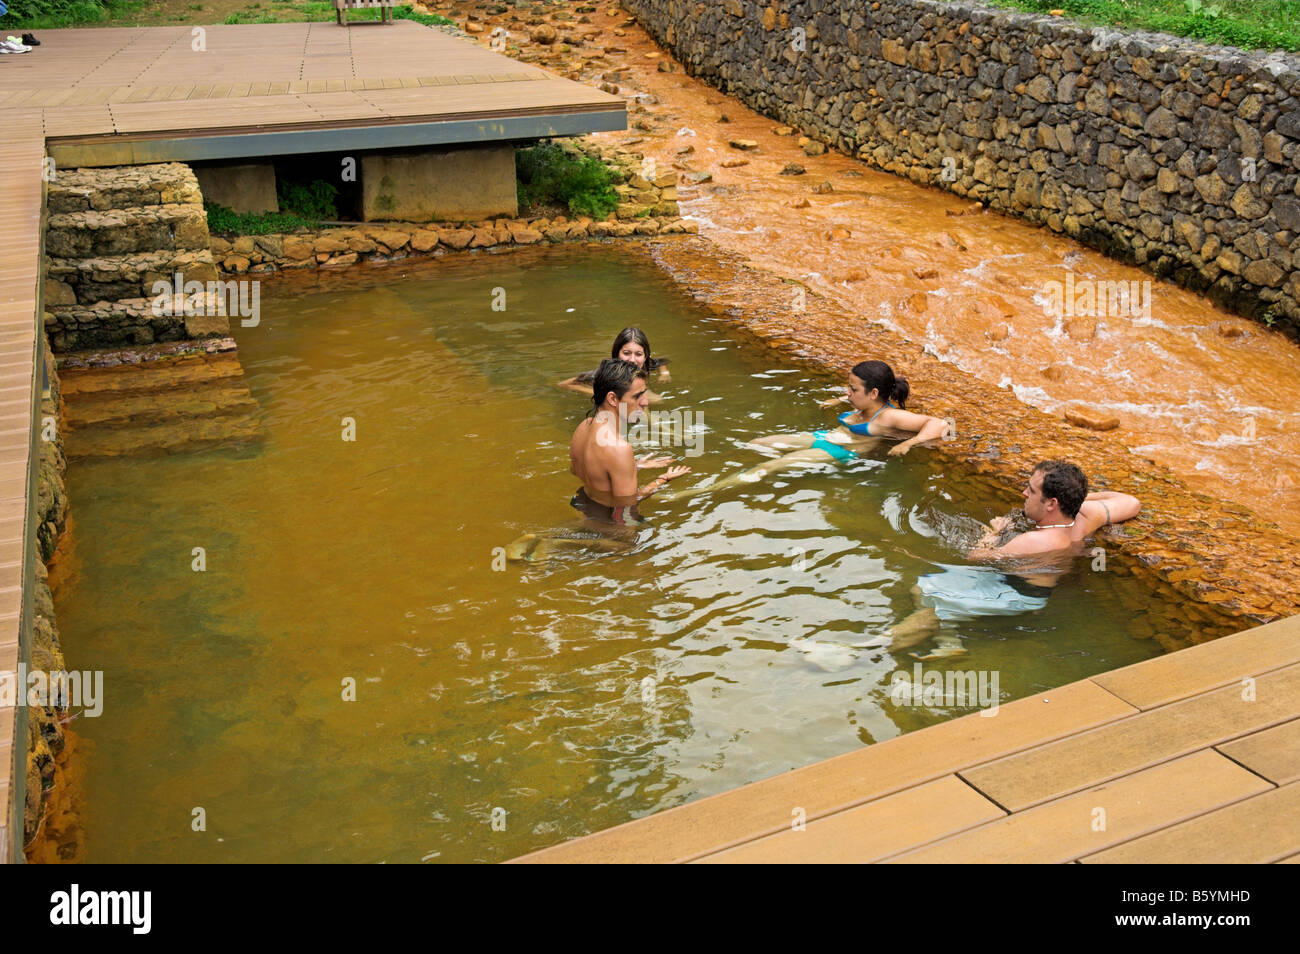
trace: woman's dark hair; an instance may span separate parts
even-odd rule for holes
[[[620,359],[611,358],[602,360],[595,373],[592,399],[593,407],[589,415],[602,407],[606,396],[612,392],[621,400],[636,379],[646,377],[645,371],[634,364]]]
[[[852,370],[852,374],[863,382],[867,392],[875,388],[883,400],[894,402],[899,409],[903,408],[911,390],[906,379],[895,376],[889,365],[884,362],[876,360],[870,360],[859,363]]]
[[[1070,462],[1061,460],[1046,460],[1035,465],[1034,472],[1043,472],[1041,488],[1043,497],[1047,499],[1056,499],[1062,512],[1067,516],[1075,518],[1088,493],[1088,482],[1086,476],[1078,466]]]
[[[651,356],[651,349],[646,334],[636,327],[627,327],[620,332],[614,341],[611,351],[611,358],[617,359],[622,348],[629,342],[634,342],[640,345],[645,352],[646,358],[644,367],[647,373],[655,371],[669,362],[666,358],[656,359]]]

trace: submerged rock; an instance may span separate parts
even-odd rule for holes
[[[1065,420],[1076,426],[1097,431],[1108,431],[1118,428],[1119,424],[1118,418],[1101,409],[1083,407],[1070,409],[1065,412]]]

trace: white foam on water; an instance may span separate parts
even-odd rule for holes
[[[1204,415],[1208,409],[1198,402],[1189,403],[1143,404],[1125,401],[1105,402],[1099,405],[1109,410],[1120,411],[1140,416],[1171,419],[1185,419]],[[1076,400],[1068,403],[1082,404],[1089,403]]]
[[[1258,438],[1248,438],[1225,431],[1212,441],[1193,439],[1193,443],[1206,448],[1218,449],[1230,447],[1255,446],[1261,443]]]
[[[1051,402],[1052,398],[1043,388],[1036,386],[1012,384],[1011,388],[1017,399],[1026,404],[1037,405]]]

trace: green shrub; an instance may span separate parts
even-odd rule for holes
[[[619,200],[613,185],[614,179],[609,169],[597,159],[565,148],[557,143],[544,143],[533,147],[517,150],[516,157],[518,199],[521,208],[545,204],[565,205],[572,213],[602,219],[615,209]]]
[[[321,223],[290,212],[264,213],[237,213],[225,206],[205,200],[204,207],[207,214],[209,231],[214,234],[257,235],[295,231],[300,228],[315,229]]]
[[[294,6],[294,11],[301,15],[297,17],[288,16],[287,19],[304,19],[310,21],[326,21],[333,20],[337,17],[331,0],[306,0]],[[440,15],[417,13],[409,4],[393,8],[393,18],[409,20],[428,26],[454,25],[454,21]],[[363,8],[348,11],[349,22],[381,19],[382,11],[377,8]]]
[[[101,2],[94,0],[6,0],[8,11],[0,20],[0,28],[11,31],[18,29],[50,29],[81,23],[97,23],[107,19],[115,12],[126,9],[130,5],[120,2]]]
[[[306,184],[292,181],[280,180],[277,190],[279,203],[282,211],[299,215],[306,219],[323,220],[338,220],[336,201],[339,190],[332,183],[318,179]]]
[[[0,28],[11,31],[45,29],[132,19],[144,15],[145,0],[6,0],[9,12],[0,19]],[[334,7],[329,0],[272,0],[274,13],[264,7],[265,0],[255,0],[244,8],[228,14],[223,22],[233,24],[303,21],[330,21],[335,19]],[[451,25],[454,21],[439,15],[418,13],[409,5],[394,8],[394,19],[407,19],[429,26]],[[377,7],[350,11],[349,20],[378,19],[381,14]],[[185,22],[190,17],[162,9],[149,11],[155,18],[164,17]],[[188,11],[203,10],[202,3],[190,3]]]
[[[238,213],[220,204],[205,200],[209,231],[216,234],[256,235],[292,231],[301,228],[315,229],[323,222],[338,219],[336,203],[338,188],[321,179],[306,183],[281,180],[277,186],[278,200],[282,211],[273,213]]]

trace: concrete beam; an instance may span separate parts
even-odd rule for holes
[[[498,217],[515,217],[518,213],[514,147],[509,145],[491,145],[468,148],[363,156],[361,161],[362,217],[364,221],[465,221]]]
[[[262,213],[279,211],[274,166],[268,163],[216,166],[196,166],[193,170],[198,181],[204,200],[218,203],[239,213]]]

